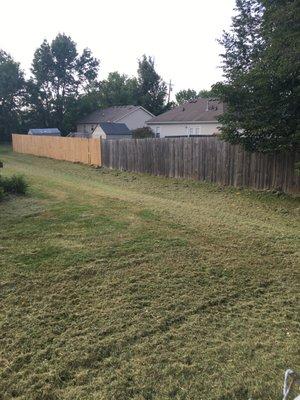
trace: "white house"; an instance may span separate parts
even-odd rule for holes
[[[203,136],[216,135],[220,133],[219,130],[220,125],[217,120],[219,116],[223,114],[225,104],[216,99],[199,98],[185,103],[170,110],[147,121],[147,125],[153,130],[156,136],[162,138],[166,137]]]
[[[138,106],[129,105],[127,106],[116,106],[98,110],[95,111],[85,117],[81,118],[77,123],[77,132],[88,133],[94,132],[99,123],[107,122],[112,123],[117,123],[126,124],[130,131],[146,126],[146,122],[153,117],[153,114],[148,111],[142,107]]]

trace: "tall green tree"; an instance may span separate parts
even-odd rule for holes
[[[223,125],[221,129],[224,139],[232,143],[240,143],[249,151],[280,151],[296,148],[299,141],[300,63],[299,59],[300,47],[300,32],[299,28],[300,16],[299,1],[289,0],[275,0],[271,2],[266,0],[236,0],[236,14],[233,20],[231,31],[224,34],[221,40],[225,50],[223,57],[223,69],[226,81],[216,84],[214,88],[227,105],[227,110],[220,120]]]
[[[99,96],[99,100],[102,107],[105,107],[131,104],[136,105],[138,104],[138,83],[136,77],[130,78],[126,74],[121,74],[117,72],[111,72],[106,80],[101,81]]]
[[[35,116],[35,122],[44,126],[55,126],[64,131],[70,128],[69,108],[73,109],[74,103],[81,98],[84,93],[94,90],[96,84],[99,66],[99,61],[93,57],[89,49],[84,49],[82,53],[78,55],[76,43],[68,36],[64,34],[58,34],[56,38],[50,44],[45,39],[42,44],[35,52],[32,67],[32,78],[28,83],[28,88],[29,96],[28,100],[31,116]]]
[[[0,50],[0,141],[6,141],[10,140],[10,134],[15,130],[19,129],[20,123],[21,113],[24,97],[24,88],[25,82],[23,73],[20,67],[19,63],[15,62],[9,54],[2,50]]]
[[[138,104],[142,106],[151,112],[155,115],[157,115],[161,113],[165,110],[167,105],[165,104],[167,93],[167,87],[165,83],[155,69],[155,64],[153,58],[144,56],[138,61]]]

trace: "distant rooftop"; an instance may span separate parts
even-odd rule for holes
[[[170,110],[147,121],[147,124],[165,123],[188,122],[213,122],[217,121],[218,117],[223,114],[224,110],[224,103],[214,98],[209,99],[207,98],[199,98],[185,103]]]
[[[126,124],[122,123],[117,123],[101,122],[99,125],[105,133],[107,135],[132,135],[131,131],[129,129]]]
[[[57,128],[42,128],[38,129],[34,128],[35,129],[30,129],[28,132],[29,135],[37,135],[54,136],[61,136],[61,133],[59,129]]]
[[[122,118],[126,115],[131,113],[139,109],[143,109],[144,111],[148,112],[151,117],[152,114],[140,106],[127,105],[125,106],[115,106],[104,109],[99,109],[80,119],[77,123],[80,124],[98,124],[101,122],[116,122]]]

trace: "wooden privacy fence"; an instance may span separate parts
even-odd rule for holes
[[[101,165],[101,158],[100,139],[93,139],[79,138],[65,137],[43,136],[37,136],[13,134],[12,136],[13,150],[17,152],[47,157],[60,160],[64,160],[74,162],[78,162],[91,165]]]
[[[248,153],[239,146],[230,144],[213,137],[200,137],[195,138],[151,139],[119,140],[103,140],[101,145],[102,153],[102,164],[106,167],[135,172],[149,173],[154,175],[179,178],[191,178],[196,180],[213,182],[223,185],[230,185],[238,187],[249,187],[257,189],[279,189],[287,193],[299,193],[300,183],[300,178],[295,171],[295,162],[299,160],[299,153],[280,154]]]

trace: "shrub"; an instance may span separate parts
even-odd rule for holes
[[[4,190],[1,186],[0,188],[0,201],[3,199],[5,195]]]
[[[10,177],[4,177],[0,176],[0,189],[1,187],[4,193],[21,194],[25,194],[28,188],[28,184],[23,176],[19,175],[14,175]]]
[[[144,128],[139,128],[132,131],[132,136],[134,139],[147,138],[153,138],[155,137],[154,133],[150,127],[142,127]]]

